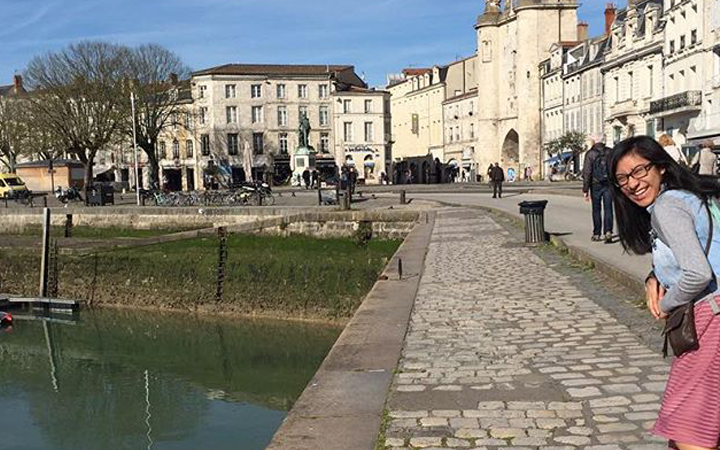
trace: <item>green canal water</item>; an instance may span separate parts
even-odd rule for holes
[[[315,372],[340,333],[337,327],[280,322],[200,317],[189,314],[100,310],[83,312],[77,324],[18,320],[10,332],[0,332],[0,448],[10,450],[157,449],[260,450],[266,447],[287,413]]]

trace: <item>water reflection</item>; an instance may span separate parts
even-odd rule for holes
[[[0,335],[0,414],[3,418],[3,448],[20,449],[220,449],[261,450],[267,445],[272,435],[317,368],[339,333],[337,328],[263,321],[244,321],[203,318],[191,315],[98,311],[85,313],[77,325],[19,321],[11,333]]]

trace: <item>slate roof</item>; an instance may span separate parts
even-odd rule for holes
[[[193,73],[193,76],[206,75],[292,75],[297,76],[308,75],[313,76],[326,75],[347,70],[354,70],[354,66],[348,65],[284,65],[262,64],[237,64],[233,63],[214,67],[199,71]]]

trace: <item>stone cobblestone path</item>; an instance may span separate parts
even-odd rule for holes
[[[388,402],[390,419],[385,442],[386,447],[394,450],[453,448],[644,450],[668,448],[662,440],[648,433],[655,420],[670,365],[609,314],[580,291],[567,276],[556,271],[484,212],[467,209],[444,209],[439,211],[402,356]]]

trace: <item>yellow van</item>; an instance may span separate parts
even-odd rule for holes
[[[25,184],[17,175],[13,174],[0,174],[0,198],[9,197],[14,197],[20,193],[25,194],[28,190]]]

